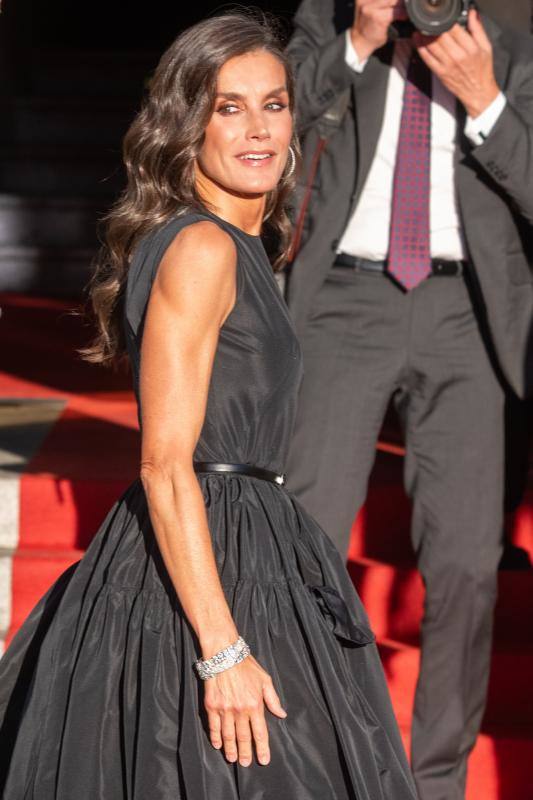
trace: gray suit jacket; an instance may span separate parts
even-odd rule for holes
[[[493,45],[496,79],[507,98],[508,104],[484,144],[475,147],[463,134],[465,111],[458,102],[459,135],[456,151],[456,178],[460,215],[473,268],[468,278],[474,297],[477,313],[497,368],[520,397],[530,393],[533,382],[533,37],[501,29],[486,15],[482,19]],[[353,19],[353,4],[346,0],[303,0],[295,17],[295,31],[288,50],[297,74],[297,123],[304,142],[304,158],[307,168],[317,141],[319,119],[343,92],[349,93],[348,110],[324,152],[312,190],[301,249],[293,265],[288,288],[288,299],[299,334],[303,333],[310,308],[334,260],[336,246],[355,207],[373,159],[383,117],[392,46],[388,44],[372,55],[362,74],[354,73],[345,63],[345,31]],[[306,169],[301,180],[304,185]]]

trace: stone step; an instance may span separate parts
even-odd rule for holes
[[[11,553],[0,551],[0,577],[3,581],[0,597],[0,654],[10,643],[11,639],[37,602],[64,571],[83,556],[83,552],[71,551],[67,553],[59,552],[52,555],[44,551],[37,558],[22,551]]]
[[[38,450],[51,427],[56,421],[64,407],[64,401],[52,399],[43,400],[27,398],[1,398],[0,403],[0,602],[0,654],[3,650],[3,645],[12,621],[12,573],[13,555],[19,541],[20,498],[20,478],[34,454]]]
[[[533,698],[530,687],[533,670],[533,651],[527,650],[512,652],[502,651],[495,649],[492,655],[487,705],[484,721],[484,727],[508,724],[509,728],[527,729],[533,739]],[[379,649],[398,721],[403,725],[409,724],[411,718],[420,659],[420,648],[406,646],[393,641],[378,640]],[[462,654],[458,652],[456,658],[461,658]]]
[[[376,635],[381,639],[397,641],[415,647],[419,645],[420,622],[422,617],[424,593],[421,577],[415,568],[403,568],[393,564],[388,564],[361,559],[349,562],[348,568],[371,620]],[[533,571],[501,571],[498,576],[499,589],[495,615],[495,639],[500,649],[510,651],[517,647],[533,652],[533,627],[530,621],[530,599],[533,594]]]
[[[99,246],[97,235],[98,220],[102,218],[112,202],[112,198],[41,197],[2,194],[0,198],[0,291],[28,292],[38,294],[68,297],[78,297],[89,279],[91,272],[91,265]]]
[[[349,555],[352,560],[364,559],[404,566],[415,565],[415,557],[410,538],[411,504],[405,493],[403,486],[403,448],[392,440],[388,429],[382,435],[378,448],[378,455],[370,480],[371,491],[353,526]],[[526,490],[520,505],[512,515],[508,515],[506,521],[506,531],[510,541],[528,551],[533,562],[533,472],[531,472]]]
[[[11,628],[13,599],[12,584],[12,553],[4,551],[0,549],[0,657],[7,646]]]
[[[468,760],[468,773],[465,800],[531,800],[531,793],[528,789],[531,783],[530,764],[533,757],[533,732],[530,727],[510,726],[491,726],[484,727]],[[410,732],[408,724],[402,724],[400,728],[406,751],[410,751]]]
[[[82,293],[92,274],[92,265],[96,252],[96,248],[11,246],[7,245],[0,245],[0,292],[21,292],[55,297],[78,298]]]
[[[474,749],[469,759],[466,800],[531,800],[531,772],[530,765],[533,758],[533,732],[530,726],[522,729],[508,725],[504,727],[491,727],[479,736]]]
[[[0,247],[21,247],[42,248],[55,247],[79,249],[81,247],[94,248],[97,243],[96,230],[98,219],[102,217],[112,202],[112,197],[100,199],[85,199],[81,197],[41,197],[0,194]]]

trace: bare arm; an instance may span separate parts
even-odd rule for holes
[[[202,493],[193,466],[193,454],[204,420],[209,385],[220,328],[234,304],[236,289],[236,251],[232,239],[215,224],[205,221],[188,227],[179,234],[166,252],[155,279],[148,307],[142,342],[140,384],[143,430],[141,476],[156,537],[163,559],[184,611],[199,640],[203,656],[207,658],[236,640],[238,633],[223,592],[216,566]],[[264,711],[264,701],[273,713],[284,716],[269,676],[250,656],[242,663],[206,682],[206,700],[213,746],[221,747],[221,732],[228,760],[237,759],[236,730],[239,737],[239,760],[244,764],[251,762],[250,725],[253,730],[259,757],[269,758]]]

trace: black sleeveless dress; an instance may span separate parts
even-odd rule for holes
[[[64,573],[30,615],[0,663],[0,796],[8,800],[410,800],[415,794],[368,620],[338,553],[323,532],[284,488],[256,477],[212,474],[199,475],[221,580],[240,634],[272,678],[288,717],[283,721],[267,713],[271,747],[271,765],[245,768],[230,763],[209,742],[203,705],[203,688],[191,666],[201,653],[170,583],[153,534],[142,484],[137,479],[110,511],[82,560]],[[129,274],[125,306],[125,325],[136,390],[144,315],[156,270],[168,245],[184,226],[206,218],[216,222],[233,237],[238,253],[236,305],[220,331],[204,424],[195,455],[196,461],[239,462],[283,473],[302,370],[299,346],[260,239],[207,213],[181,215],[145,238],[136,251]]]

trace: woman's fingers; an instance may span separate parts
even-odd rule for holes
[[[250,720],[253,736],[257,757],[260,764],[265,765],[269,764],[270,760],[270,755],[268,731],[263,711],[252,714]]]
[[[238,751],[238,756],[239,764],[244,767],[248,767],[252,761],[252,741],[250,725],[250,719],[248,714],[239,714],[236,718],[235,726]]]
[[[272,683],[271,679],[268,679],[263,686],[263,695],[265,703],[270,712],[281,718],[285,718],[287,715],[286,711],[282,708],[281,703]]]
[[[222,736],[225,755],[228,761],[233,762],[237,761],[238,755],[236,739],[235,720],[233,713],[227,711],[223,713],[222,720]]]
[[[206,684],[204,703],[208,716],[209,734],[212,745],[218,749],[222,748],[226,759],[231,763],[239,762],[240,766],[247,767],[252,764],[255,750],[259,764],[266,765],[270,763],[269,735],[265,715],[265,706],[274,715],[282,719],[287,717],[270,677],[251,656],[234,671],[223,673],[215,680]]]
[[[219,713],[214,711],[208,711],[208,720],[210,740],[212,744],[216,749],[220,749],[222,745],[221,726],[221,719]]]

